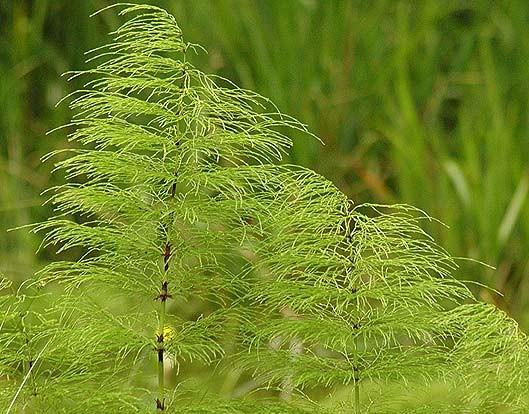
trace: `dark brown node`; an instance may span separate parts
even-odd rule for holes
[[[168,294],[168,283],[169,282],[165,281],[162,283],[161,292],[155,299],[156,300],[160,300],[161,302],[165,302],[168,298],[172,298],[172,295]]]
[[[171,251],[171,244],[168,242],[166,242],[164,246],[163,256],[164,258],[164,270],[167,272],[169,268],[169,260],[172,254]]]

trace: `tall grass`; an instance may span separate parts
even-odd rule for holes
[[[451,226],[449,231],[436,226],[430,230],[450,252],[491,263],[495,271],[461,261],[467,278],[493,285],[505,297],[483,290],[481,296],[498,304],[529,327],[529,211],[526,200],[529,189],[529,124],[528,99],[529,39],[525,36],[529,5],[526,1],[475,1],[462,6],[460,2],[355,1],[271,0],[263,1],[217,0],[191,1],[152,1],[176,14],[190,40],[208,46],[210,54],[199,56],[207,72],[213,70],[271,98],[284,111],[306,122],[325,142],[324,148],[297,136],[292,160],[314,168],[329,178],[355,200],[413,203]],[[68,119],[68,110],[50,111],[58,98],[76,86],[54,80],[67,67],[84,68],[82,51],[101,43],[103,34],[116,23],[109,17],[97,17],[97,24],[87,24],[88,14],[108,3],[104,1],[51,2],[43,0],[1,2],[0,123],[0,270],[23,276],[31,266],[36,242],[21,233],[5,233],[3,229],[39,219],[46,214],[39,206],[39,192],[49,180],[61,181],[38,163],[39,156],[64,144],[44,137],[44,132]]]

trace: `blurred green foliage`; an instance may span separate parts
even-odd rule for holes
[[[450,228],[434,225],[429,230],[450,253],[483,261],[495,267],[495,271],[467,261],[461,261],[460,277],[491,285],[505,296],[477,287],[482,299],[493,302],[518,319],[525,328],[529,328],[529,209],[526,202],[529,190],[529,39],[526,35],[529,5],[525,0],[483,1],[430,1],[247,0],[163,0],[147,2],[164,7],[176,15],[188,40],[206,46],[210,54],[197,54],[195,64],[273,99],[280,109],[306,123],[325,142],[324,146],[298,136],[291,160],[312,168],[329,178],[355,201],[411,203],[446,223]],[[53,174],[51,164],[40,164],[40,157],[52,150],[69,146],[64,134],[45,135],[48,130],[68,122],[70,114],[65,104],[54,109],[58,99],[80,86],[59,76],[67,70],[86,68],[84,52],[108,41],[107,32],[117,26],[115,11],[89,18],[91,13],[111,3],[103,0],[3,0],[0,6],[0,271],[20,282],[53,256],[53,251],[46,250],[34,255],[40,240],[24,231],[5,232],[10,228],[45,219],[49,212],[40,193],[44,188],[61,182],[61,177]]]

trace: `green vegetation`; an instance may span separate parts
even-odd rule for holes
[[[162,0],[154,2],[175,14],[192,42],[208,45],[209,54],[197,56],[196,63],[209,72],[217,72],[243,86],[271,98],[282,111],[303,120],[326,143],[324,147],[296,136],[291,161],[311,167],[330,179],[356,202],[404,202],[417,206],[450,225],[450,230],[436,226],[428,229],[449,251],[488,263],[497,269],[489,271],[474,265],[464,265],[460,274],[466,279],[473,279],[491,285],[505,296],[476,291],[483,299],[497,304],[518,319],[525,328],[529,327],[527,261],[529,217],[525,203],[527,195],[527,83],[524,79],[529,58],[529,44],[525,36],[529,5],[524,1],[478,1],[470,3],[427,1],[412,5],[405,1],[348,2],[342,1],[256,1],[216,0],[195,2]],[[6,1],[1,3],[0,74],[0,189],[1,229],[5,229],[43,219],[50,213],[41,207],[40,193],[47,183],[61,183],[61,177],[50,176],[49,165],[40,165],[39,158],[51,150],[67,146],[59,137],[45,138],[45,132],[70,119],[68,107],[52,108],[61,96],[83,85],[77,82],[68,85],[59,75],[70,68],[85,68],[83,52],[106,42],[106,33],[117,26],[116,14],[108,13],[89,20],[89,14],[107,5],[104,1],[93,0],[68,2],[40,0],[36,1]],[[33,254],[39,240],[22,232],[1,233],[0,268],[20,281],[39,267]],[[53,254],[44,250],[39,259],[48,260]]]
[[[41,248],[82,255],[76,259],[51,262],[16,290],[8,279],[2,278],[0,354],[0,406],[7,412],[236,412],[244,413],[367,412],[525,413],[527,409],[529,343],[514,321],[496,307],[475,301],[470,290],[450,274],[457,264],[418,225],[429,217],[409,206],[353,205],[341,191],[323,177],[303,167],[276,164],[293,145],[286,132],[305,135],[305,140],[314,141],[303,124],[278,111],[270,101],[251,91],[239,89],[225,79],[198,71],[189,58],[199,47],[185,41],[174,17],[158,7],[122,5],[112,9],[129,18],[113,35],[113,42],[90,54],[91,69],[70,73],[70,79],[84,79],[84,88],[68,97],[74,118],[61,129],[76,146],[49,153],[67,183],[54,187],[49,197],[55,216],[33,227],[33,233],[45,233]],[[418,389],[428,399],[413,398]]]
[[[3,20],[0,75],[1,127],[0,223],[7,229],[42,220],[35,232],[15,231],[0,236],[1,307],[0,360],[0,407],[9,412],[166,412],[525,413],[528,409],[528,342],[508,313],[527,326],[526,249],[527,152],[524,143],[526,107],[524,17],[529,13],[524,3],[475,3],[465,8],[449,3],[376,2],[368,6],[353,2],[166,2],[191,41],[208,45],[209,55],[183,40],[172,16],[157,8],[132,7],[124,13],[143,11],[115,32],[115,43],[88,56],[87,65],[81,52],[109,41],[104,32],[119,25],[118,8],[112,8],[81,24],[102,2],[82,2],[83,6],[41,2],[5,2],[0,7]],[[455,259],[434,244],[424,228],[451,251],[498,266],[495,270]],[[409,202],[451,224],[446,229],[417,209],[401,205],[387,209],[376,202]],[[203,75],[196,64],[270,97],[274,103],[215,76]],[[327,145],[323,149],[303,126],[284,112],[305,120]],[[504,294],[453,279],[452,271],[462,265],[454,275],[488,284]],[[72,88],[85,90],[70,97],[71,105],[51,106]],[[57,75],[70,67],[82,68],[65,84]],[[64,36],[80,40],[63,48],[53,43]],[[289,162],[311,166],[331,180]],[[59,168],[39,160],[47,152]],[[62,123],[67,126],[47,136],[43,132]],[[474,300],[474,295],[507,311]],[[54,191],[36,195],[50,185]]]

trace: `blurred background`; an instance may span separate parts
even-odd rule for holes
[[[301,136],[297,137],[289,161],[311,168],[329,178],[355,202],[408,203],[419,207],[448,225],[425,223],[428,231],[453,255],[488,263],[494,270],[462,258],[456,277],[477,282],[473,288],[480,299],[497,304],[529,330],[529,137],[529,2],[522,0],[486,1],[444,1],[236,0],[144,0],[166,8],[176,16],[188,41],[203,45],[210,52],[197,55],[192,62],[206,72],[217,73],[272,99],[280,109],[306,123],[325,145]],[[84,52],[109,41],[108,32],[118,26],[119,19],[113,9],[90,19],[89,14],[112,3],[106,0],[0,0],[0,272],[20,282],[53,257],[53,252],[45,250],[35,255],[40,239],[26,230],[7,232],[10,228],[45,219],[51,213],[41,193],[45,188],[61,183],[61,177],[53,174],[51,163],[41,164],[40,158],[49,151],[69,146],[63,134],[46,135],[46,131],[68,122],[70,115],[67,105],[54,106],[61,97],[83,85],[65,81],[62,72],[86,68]],[[489,284],[497,293],[480,286]]]

